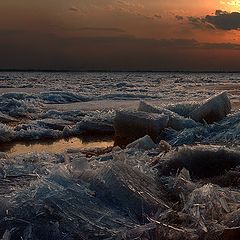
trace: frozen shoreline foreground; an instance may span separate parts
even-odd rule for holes
[[[120,120],[122,115],[118,116],[118,133],[126,138],[136,132],[135,141],[123,149],[116,147],[112,149],[68,149],[64,153],[50,154],[45,153],[20,155],[10,158],[1,153],[0,202],[0,236],[4,239],[131,239],[217,239],[239,239],[239,221],[240,194],[239,185],[240,167],[239,132],[240,116],[238,111],[229,112],[228,105],[220,100],[220,119],[208,123],[188,118],[195,111],[205,104],[200,101],[194,104],[170,104],[166,99],[165,108],[157,100],[149,99],[139,104],[139,100],[133,101],[131,106],[122,112],[133,119],[137,118],[139,124],[129,131],[123,131],[127,125]],[[41,139],[46,137],[51,138],[60,138],[84,134],[113,134],[116,121],[115,110],[107,109],[96,111],[93,101],[83,103],[90,107],[92,103],[94,108],[81,110],[82,103],[63,104],[65,100],[75,99],[75,95],[57,92],[39,95],[39,93],[29,94],[14,93],[1,95],[0,107],[1,113],[0,139],[4,141]],[[141,119],[148,118],[150,114],[167,115],[163,118],[164,128],[158,125],[148,128]],[[156,136],[156,141],[166,140],[171,146],[164,142],[157,144],[145,133],[153,134],[149,129],[160,131],[160,137]],[[46,99],[55,99],[62,104],[45,103]],[[122,104],[129,106],[127,102],[119,101],[115,108]],[[145,113],[138,114],[137,108]]]

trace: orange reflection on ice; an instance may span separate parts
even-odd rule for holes
[[[43,141],[45,142],[17,143],[11,146],[12,145],[5,146],[5,152],[10,156],[15,156],[20,154],[24,154],[33,152],[38,153],[60,153],[69,148],[74,148],[78,149],[85,148],[104,148],[108,147],[113,146],[113,141],[111,140],[94,140],[86,142],[84,142],[79,138],[72,138],[67,140],[65,139],[58,140],[53,142]]]

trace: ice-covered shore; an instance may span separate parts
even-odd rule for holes
[[[150,75],[149,80],[154,86],[142,80],[142,75],[134,83],[125,79],[117,82],[102,79],[105,90],[97,90],[97,85],[85,82],[80,92],[76,74],[71,85],[66,84],[66,91],[57,90],[58,79],[53,75],[54,81],[31,79],[22,82],[20,90],[34,87],[40,89],[32,93],[28,91],[0,94],[0,147],[7,142],[22,140],[26,141],[61,138],[84,135],[117,135],[122,146],[105,149],[67,149],[63,152],[54,154],[42,153],[32,153],[8,157],[6,153],[0,153],[0,237],[5,240],[26,239],[50,239],[55,240],[62,239],[164,239],[169,240],[186,239],[239,239],[239,221],[240,193],[239,186],[240,168],[239,131],[240,117],[236,107],[231,113],[229,97],[232,103],[237,100],[237,95],[230,90],[228,94],[223,93],[206,101],[212,91],[200,91],[192,98],[195,102],[187,102],[201,82],[198,78],[183,78],[177,75],[166,84],[160,94],[154,89],[163,79]],[[132,107],[111,109],[94,105],[94,109],[83,108],[84,104],[103,103],[103,99],[128,100],[117,104]],[[185,97],[182,87],[183,82],[195,86]],[[6,89],[14,87],[14,79],[2,79]],[[111,86],[115,86],[121,91],[108,93]],[[209,77],[203,81],[210,83],[220,81]],[[48,90],[43,92],[43,82],[48,84]],[[93,94],[82,94],[89,91],[89,87],[93,87]],[[129,91],[136,86],[136,94]],[[171,91],[176,92],[177,96],[170,95]],[[129,102],[129,98],[135,101],[133,105]],[[185,103],[177,103],[179,98]],[[224,73],[222,79],[224,83]]]
[[[100,152],[88,159],[86,152],[69,150],[62,154],[32,154],[17,156],[13,158],[1,157],[0,198],[0,217],[1,221],[0,230],[3,239],[126,239],[215,239],[216,236],[223,239],[238,239],[240,197],[239,184],[240,151],[219,146],[201,145],[190,147],[183,147],[166,152],[151,141],[150,137],[146,137],[130,145],[123,151],[117,146],[110,152]]]

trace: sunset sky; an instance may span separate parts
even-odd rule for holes
[[[0,0],[0,69],[37,69],[70,70],[190,70],[229,71],[240,70],[240,1],[198,0],[85,0],[43,0],[39,1],[29,0]]]

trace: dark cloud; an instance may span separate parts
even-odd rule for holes
[[[205,18],[193,17],[192,16],[187,18],[189,23],[195,28],[200,29],[215,29],[214,26],[208,23]]]
[[[78,12],[80,10],[76,7],[73,6],[68,9],[71,11]]]
[[[111,27],[80,27],[82,28],[78,28],[74,30],[81,31],[98,31],[113,32],[117,32],[122,33],[126,31],[124,30],[119,28]]]
[[[239,12],[235,12],[229,13],[224,11],[218,10],[217,9],[214,16],[208,15],[205,17],[205,21],[211,24],[217,28],[217,29],[230,30],[239,30],[240,28],[240,14]]]
[[[201,47],[205,49],[216,49],[231,50],[240,50],[240,44],[228,43],[199,43],[199,47],[201,48]]]
[[[239,69],[240,51],[240,44],[224,43],[202,43],[192,39],[155,39],[139,38],[131,36],[108,36],[102,37],[98,36],[92,37],[60,37],[59,35],[49,34],[42,35],[38,34],[33,36],[28,33],[23,34],[17,34],[13,37],[0,38],[0,50],[1,54],[0,63],[0,68],[36,69],[81,70],[179,70],[220,70],[223,65],[227,70]],[[228,56],[226,54],[230,53],[235,50],[234,55]]]
[[[240,13],[238,12],[234,12],[230,13],[225,11],[220,10],[216,10],[215,15],[208,15],[202,18],[198,17],[188,17],[188,20],[190,24],[196,28],[202,29],[206,28],[211,29],[232,30],[239,30],[240,28]]]
[[[176,15],[175,18],[179,21],[185,20],[184,19],[184,17],[182,16]]]
[[[161,19],[163,17],[159,14],[155,14],[154,17],[158,19]]]
[[[0,37],[13,37],[20,34],[24,34],[26,32],[24,31],[18,30],[4,29],[0,29]]]
[[[102,44],[123,45],[127,44],[131,45],[140,46],[143,48],[151,47],[156,49],[165,48],[170,50],[174,48],[183,49],[225,49],[236,50],[240,50],[240,44],[228,43],[216,43],[198,42],[197,40],[193,39],[154,39],[142,38],[138,38],[131,36],[122,36],[116,37],[107,36],[103,37],[86,37],[66,39],[64,40],[67,41],[72,45],[77,44],[75,45],[87,43],[91,44],[97,44],[101,45]]]

